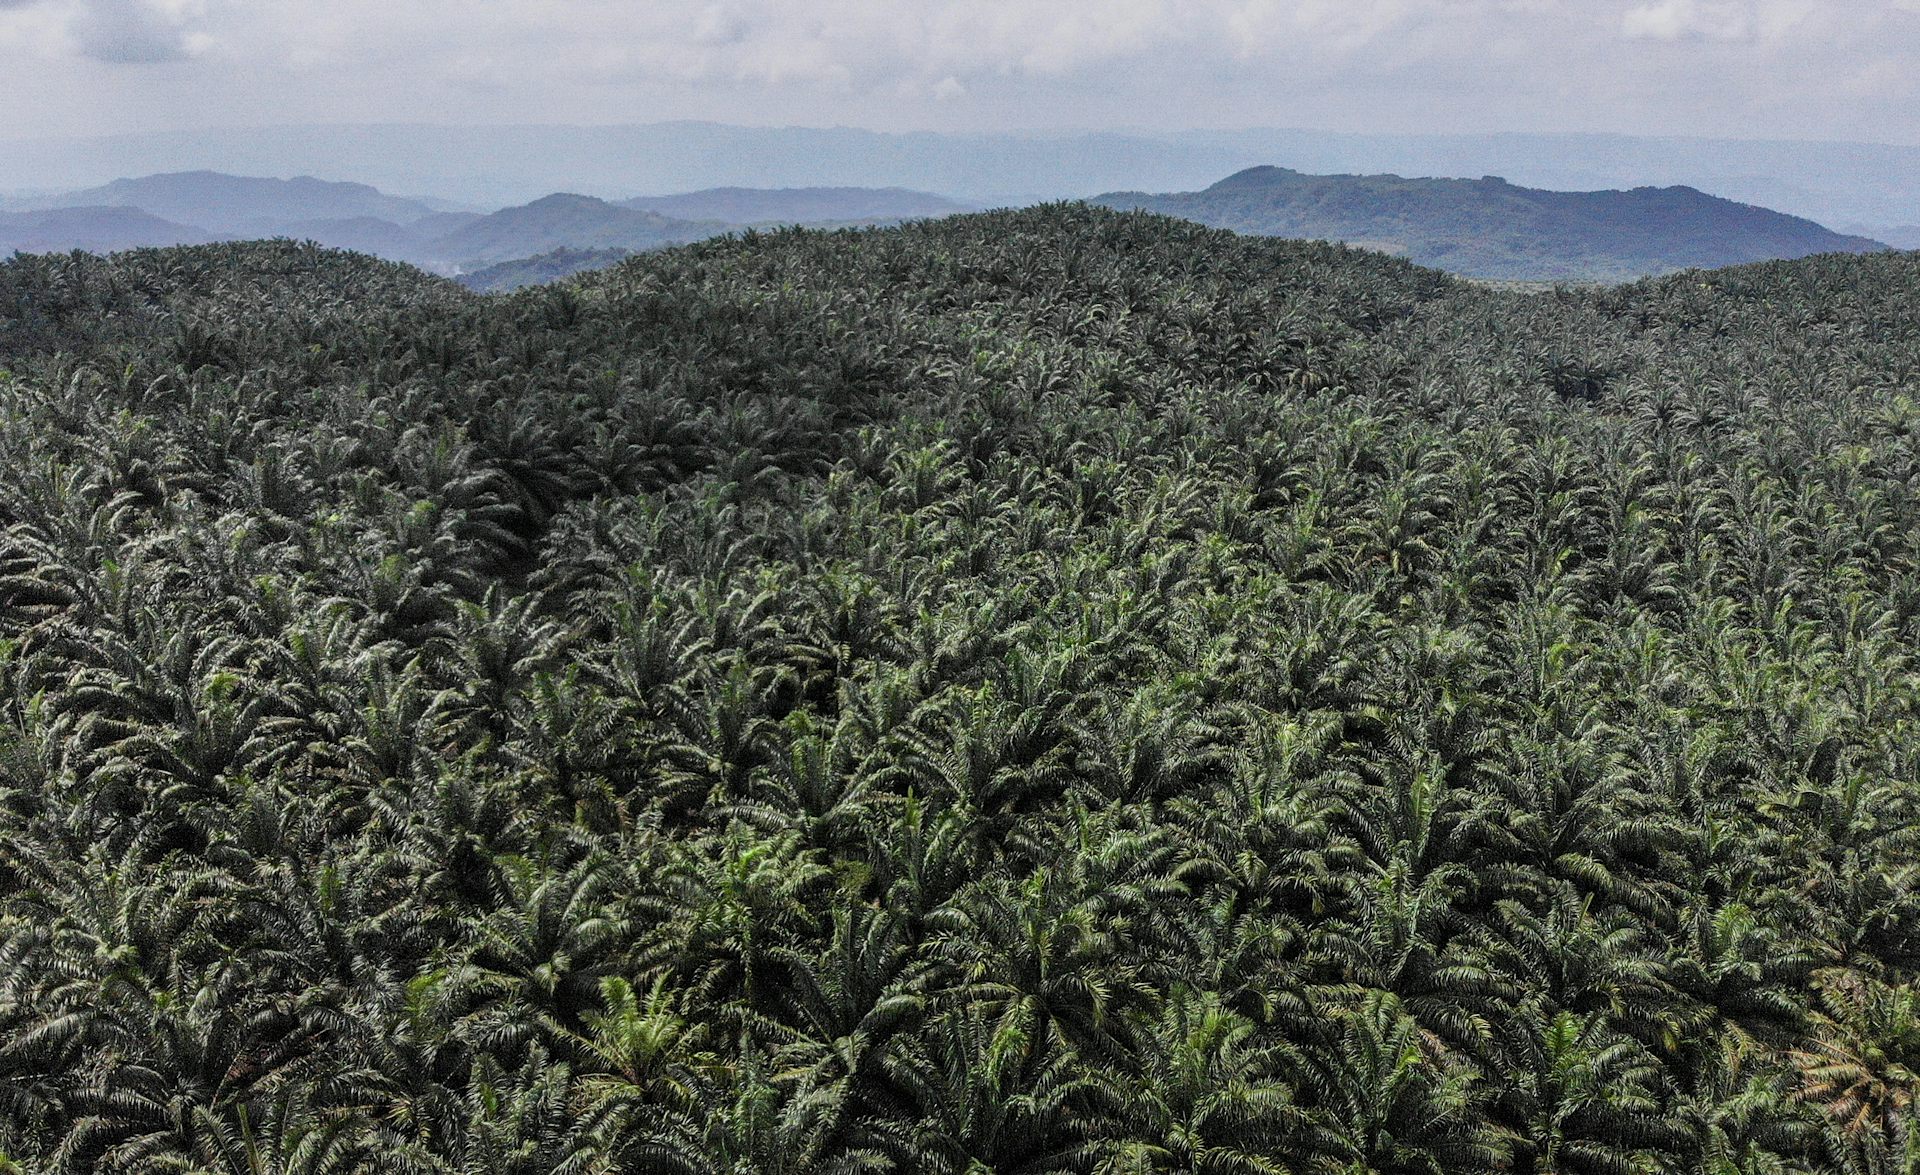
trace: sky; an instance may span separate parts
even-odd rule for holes
[[[1920,0],[1061,0],[0,0],[0,138],[89,136],[116,132],[365,122],[606,124],[698,119],[737,123],[963,131],[1284,127],[1363,131],[1579,131],[1920,143]]]

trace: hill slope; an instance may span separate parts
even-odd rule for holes
[[[433,214],[437,210],[426,203],[387,195],[365,184],[321,180],[308,176],[286,179],[231,175],[212,171],[191,171],[116,180],[101,187],[23,202],[15,206],[39,210],[83,206],[135,207],[169,220],[233,236],[273,236],[286,225],[308,221],[374,218],[404,225]]]
[[[855,233],[774,232],[639,255],[575,282],[486,298],[404,266],[280,241],[0,262],[0,1166],[42,1173],[719,1172],[1091,1175],[1098,1172],[1891,1174],[1909,1166],[1920,1077],[1920,427],[1920,255],[1825,256],[1585,291],[1507,294],[1361,249],[1255,237],[1074,203]]]
[[[217,239],[217,235],[198,227],[175,223],[134,208],[95,206],[20,212],[0,212],[0,254],[80,251],[107,252],[143,247],[204,244]]]
[[[470,267],[528,258],[562,248],[585,250],[625,249],[638,251],[697,240],[727,232],[731,225],[680,220],[649,211],[625,208],[593,197],[562,193],[487,215],[433,239],[427,246],[439,257]]]
[[[29,252],[108,251],[137,246],[202,243],[226,237],[287,237],[415,264],[444,273],[530,259],[559,249],[612,256],[725,234],[737,226],[713,221],[688,221],[580,195],[557,194],[490,214],[434,211],[422,203],[394,198],[362,185],[309,180],[266,180],[201,172],[119,181],[96,190],[37,200],[47,208],[0,214],[0,241]],[[63,200],[100,199],[100,206],[65,207]],[[155,208],[198,219],[176,221],[154,214]],[[132,207],[132,201],[149,201],[154,209]]]
[[[1866,252],[1885,248],[1879,242],[1835,233],[1810,221],[1710,196],[1690,188],[1639,188],[1628,191],[1559,192],[1517,187],[1493,176],[1480,180],[1410,179],[1397,176],[1307,175],[1274,166],[1242,170],[1200,192],[1162,194],[1110,193],[1094,200],[1105,206],[1156,211],[1246,233],[1344,241],[1405,255],[1416,262],[1475,277],[1523,280],[1622,280],[1692,267],[1710,268],[1833,252]]]

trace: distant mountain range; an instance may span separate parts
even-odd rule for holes
[[[688,221],[636,209],[622,207],[597,198],[574,194],[553,194],[523,206],[505,209],[462,226],[433,243],[445,257],[458,258],[463,266],[482,265],[523,258],[561,248],[645,250],[725,234],[732,226],[720,222]]]
[[[137,208],[98,206],[83,206],[27,211],[0,211],[0,258],[18,253],[68,252],[73,250],[106,253],[132,248],[207,243],[221,238],[219,234],[175,223]]]
[[[236,238],[285,236],[404,261],[447,274],[464,273],[566,250],[570,257],[592,257],[604,263],[627,253],[703,239],[761,224],[790,223],[827,226],[885,223],[968,210],[970,206],[936,195],[899,189],[826,188],[759,191],[733,188],[613,202],[586,195],[559,193],[487,214],[449,210],[445,202],[393,197],[365,184],[332,182],[306,177],[284,180],[197,171],[123,179],[96,188],[5,202],[0,210],[0,253],[62,251],[76,248],[95,252]],[[503,270],[488,281],[507,282],[506,274],[546,272],[535,266]]]
[[[0,183],[51,190],[88,187],[124,175],[202,168],[248,175],[316,174],[373,185],[385,192],[430,193],[487,209],[522,203],[558,189],[610,199],[720,187],[897,186],[994,206],[1126,190],[1191,191],[1249,165],[1280,164],[1306,173],[1375,173],[1464,178],[1501,174],[1519,185],[1560,191],[1683,185],[1839,226],[1912,225],[1920,186],[1920,146],[1583,134],[1371,134],[1280,128],[1128,132],[886,133],[849,128],[745,127],[700,121],[613,126],[360,124],[232,128],[0,142]]]
[[[1121,209],[1144,209],[1250,234],[1342,241],[1403,255],[1418,263],[1473,277],[1524,280],[1620,280],[1694,267],[1708,268],[1825,253],[1880,251],[1887,247],[1879,241],[1836,233],[1808,220],[1712,196],[1688,187],[1639,188],[1628,191],[1560,192],[1519,187],[1495,176],[1479,180],[1409,179],[1394,175],[1308,175],[1275,166],[1241,170],[1202,191],[1161,194],[1122,192],[1100,196],[1093,202]]]
[[[22,211],[82,206],[134,207],[168,220],[234,236],[261,236],[289,223],[375,219],[405,226],[449,210],[453,206],[391,196],[365,184],[321,180],[310,176],[280,179],[230,175],[211,171],[190,171],[116,180],[99,187],[9,204]]]
[[[447,210],[444,202],[390,196],[370,186],[303,177],[287,180],[191,172],[121,180],[81,192],[14,201],[0,216],[0,252],[95,251],[251,237],[286,236],[409,262],[490,290],[549,280],[643,251],[767,225],[870,225],[968,211],[968,203],[911,189],[835,187],[760,190],[732,187],[616,201],[561,192],[489,213]],[[1307,175],[1278,167],[1254,167],[1193,193],[1114,192],[1095,199],[1106,206],[1152,210],[1246,233],[1339,240],[1404,255],[1418,262],[1472,276],[1532,280],[1619,280],[1682,268],[1885,248],[1876,240],[1832,232],[1810,221],[1681,188],[1561,193],[1521,187],[1499,180],[1408,179],[1390,175]]]
[[[903,188],[822,187],[765,189],[722,187],[668,196],[640,197],[622,201],[623,206],[690,220],[720,221],[736,224],[869,224],[951,215],[980,209],[981,205]]]

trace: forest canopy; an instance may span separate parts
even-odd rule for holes
[[[755,233],[632,258],[569,282],[487,297],[400,266],[288,242],[13,259],[0,278],[0,1170],[67,1172],[1564,1172],[1889,1172],[1914,1170],[1920,1030],[1914,643],[1920,620],[1920,256],[1829,256],[1582,291],[1504,293],[1342,246],[1246,238],[1162,217],[1064,204],[872,231]]]

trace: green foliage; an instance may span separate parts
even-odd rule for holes
[[[1915,641],[1920,635],[1919,259],[1818,258],[1583,293],[1505,294],[1341,247],[1247,239],[1159,217],[1063,205],[857,233],[778,231],[638,256],[570,283],[486,298],[400,267],[284,242],[12,261],[0,280],[0,1170],[64,1172],[1560,1172],[1911,1172],[1920,1153]]]

